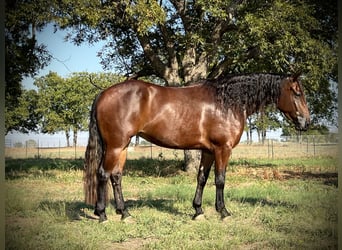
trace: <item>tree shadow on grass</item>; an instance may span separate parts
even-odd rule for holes
[[[6,159],[5,164],[5,175],[6,179],[17,179],[22,178],[28,176],[42,176],[51,177],[52,173],[48,174],[50,170],[59,170],[64,171],[79,170],[83,170],[83,159],[51,159],[47,158],[45,159]]]
[[[53,177],[49,171],[52,170],[68,171],[77,170],[83,170],[84,166],[84,159],[51,159],[47,158],[41,159],[35,159],[6,159],[5,164],[5,175],[6,179],[19,179],[28,176],[36,177],[39,176]],[[168,177],[178,175],[182,170],[183,161],[179,160],[157,159],[152,159],[143,158],[135,160],[127,160],[124,171],[124,175],[139,177],[143,176],[160,177]]]
[[[317,173],[307,172],[302,172],[285,170],[284,172],[283,170],[284,175],[284,179],[292,179],[311,180],[316,180],[321,181],[326,185],[338,187],[338,173],[328,172]]]
[[[244,197],[242,198],[230,198],[230,200],[234,200],[240,203],[248,203],[252,205],[253,206],[259,206],[264,207],[262,206],[277,207],[283,207],[291,209],[297,209],[298,207],[298,205],[294,204],[284,201],[273,201],[266,198],[245,197]]]

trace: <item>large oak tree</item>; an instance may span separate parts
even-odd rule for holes
[[[107,44],[100,53],[104,67],[113,66],[127,74],[135,74],[136,77],[148,75],[154,75],[164,80],[166,85],[174,85],[187,84],[200,78],[217,77],[221,74],[257,72],[292,73],[299,70],[303,73],[303,78],[313,116],[314,123],[323,119],[331,119],[334,115],[336,97],[330,86],[331,81],[336,80],[337,22],[337,1],[326,1],[325,9],[319,2],[305,1],[294,1],[275,0],[271,1],[215,0],[148,0],[94,1],[72,0],[64,0],[55,8],[58,9],[57,21],[61,28],[71,29],[68,38],[77,44],[84,42],[94,43],[100,40],[106,40]]]
[[[110,0],[89,1],[85,0],[58,0],[50,2],[48,19],[56,24],[56,28],[69,30],[67,39],[77,44],[85,42],[94,43],[104,39],[107,43],[99,53],[105,68],[113,67],[125,74],[137,77],[154,75],[168,85],[184,85],[201,78],[216,77],[222,74],[258,72],[291,73],[298,70],[302,72],[302,77],[312,112],[313,122],[317,123],[323,120],[332,120],[336,114],[336,94],[330,84],[337,81],[337,1],[327,0],[322,5],[321,1],[283,0],[259,1],[235,0],[118,0],[114,1]]]

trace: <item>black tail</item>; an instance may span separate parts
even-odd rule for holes
[[[94,100],[90,114],[89,132],[89,136],[88,143],[85,154],[84,171],[84,180],[85,202],[88,204],[95,205],[97,198],[97,170],[101,162],[103,155],[103,145],[101,136],[98,130],[97,124],[96,113],[96,107],[97,101],[100,95],[98,95]]]

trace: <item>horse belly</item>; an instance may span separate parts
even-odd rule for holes
[[[139,132],[140,136],[153,143],[160,146],[179,149],[193,149],[206,148],[207,146],[205,142],[203,132],[200,127],[200,110],[196,110],[195,108],[190,108],[183,105],[181,106],[171,105],[173,106],[164,107],[160,108],[159,112],[154,115],[151,115],[145,125]]]
[[[179,134],[172,134],[168,131],[165,133],[159,133],[155,131],[152,132],[150,131],[146,132],[139,132],[138,135],[152,143],[157,145],[159,146],[176,149],[199,149],[204,147],[204,146],[199,139],[198,135],[193,136],[189,136],[185,137],[185,136],[178,133]]]

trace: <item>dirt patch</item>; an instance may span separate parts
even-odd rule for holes
[[[293,179],[312,180],[322,181],[324,184],[329,185],[338,186],[338,172],[321,172],[303,171],[299,170],[295,171],[270,168],[243,168],[238,171],[234,173],[231,173],[231,175],[235,175],[246,176],[259,179],[270,180],[289,180]]]

